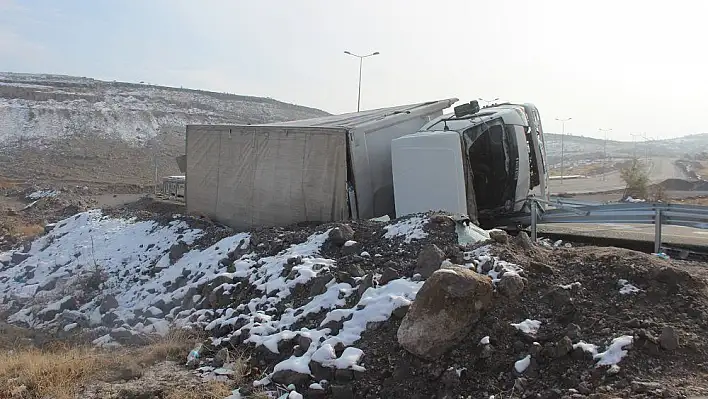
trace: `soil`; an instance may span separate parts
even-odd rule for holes
[[[524,269],[525,287],[520,296],[513,300],[495,293],[493,306],[479,321],[460,344],[434,361],[423,360],[408,353],[397,342],[396,333],[405,309],[397,313],[387,322],[370,324],[362,339],[354,344],[365,352],[362,363],[367,372],[325,372],[330,383],[324,397],[338,398],[428,398],[529,397],[552,398],[591,397],[595,398],[644,397],[680,398],[708,394],[708,270],[705,263],[665,259],[624,249],[587,246],[551,249],[538,245],[522,246],[512,239],[508,244],[493,244],[492,251],[499,259],[517,264]],[[415,277],[418,255],[426,246],[435,245],[454,263],[465,263],[465,253],[475,248],[459,246],[454,221],[446,215],[426,215],[430,220],[425,227],[428,237],[405,243],[402,237],[385,238],[384,223],[369,221],[348,221],[354,235],[338,237],[357,242],[347,246],[335,245],[333,238],[323,245],[322,256],[337,261],[337,281],[351,281],[352,277],[363,277],[361,284],[385,284],[386,278]],[[234,232],[207,219],[185,215],[184,205],[143,198],[133,203],[122,203],[104,211],[110,215],[168,223],[178,214],[192,226],[207,230],[207,234],[194,245],[205,247]],[[260,256],[273,255],[293,244],[304,242],[311,234],[331,228],[348,229],[338,222],[324,225],[308,224],[258,229],[252,232],[251,250]],[[634,341],[617,368],[598,367],[590,354],[566,346],[581,341],[594,344],[603,352],[613,338],[629,335]],[[244,344],[236,345],[236,350],[250,359],[247,375],[252,379],[270,372],[275,363],[293,354],[294,343],[284,342],[279,354]],[[307,302],[317,281],[297,287],[288,302],[295,306]],[[510,324],[533,318],[543,323],[535,337],[524,334]],[[257,293],[252,290],[243,290],[226,299],[234,307],[249,301]],[[642,291],[629,294],[620,294],[619,279],[625,279]],[[326,315],[322,313],[309,317],[296,327],[316,327]],[[522,373],[514,372],[514,362],[531,355],[531,365]],[[308,394],[308,384],[319,381],[316,377],[296,386],[307,397],[323,397]],[[678,346],[666,345],[666,330],[678,337]],[[37,218],[52,211],[53,202],[47,201],[45,208],[37,208]],[[358,289],[348,305],[356,304],[362,291]],[[491,338],[487,348],[479,342],[485,335]],[[102,386],[110,393],[114,386]],[[229,331],[214,331],[217,336]]]
[[[521,297],[513,301],[498,295],[492,308],[458,347],[434,362],[427,362],[410,355],[397,344],[396,333],[400,321],[394,320],[375,331],[367,332],[358,346],[366,352],[364,363],[368,370],[353,384],[356,396],[397,398],[462,397],[527,397],[560,398],[579,394],[594,397],[683,397],[708,393],[708,342],[705,337],[708,330],[708,271],[704,264],[660,259],[649,255],[622,249],[589,247],[551,250],[536,247],[528,255],[518,248],[498,246],[495,250],[501,258],[525,266],[527,285]],[[580,340],[605,348],[611,339],[622,335],[634,336],[634,342],[626,357],[619,364],[619,373],[613,374],[605,367],[596,367],[591,356],[579,350],[563,353],[553,353],[566,336],[575,344]],[[528,336],[510,325],[528,318],[542,321],[542,326],[535,337]],[[680,348],[663,349],[658,338],[667,326],[679,335]],[[643,291],[635,294],[620,295],[618,279],[626,279]],[[531,353],[531,366],[522,375],[513,371],[513,363]],[[492,352],[487,358],[480,341],[485,335],[490,337]],[[636,381],[658,383],[660,388],[642,392],[646,387]],[[558,286],[579,282],[581,287],[567,290]],[[534,354],[534,342],[540,343],[540,354]],[[447,372],[450,368],[463,371],[459,374]]]

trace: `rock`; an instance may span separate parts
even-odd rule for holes
[[[331,388],[332,399],[353,399],[355,398],[352,387],[343,385],[332,385]]]
[[[380,285],[384,285],[393,280],[400,278],[399,272],[390,267],[386,267],[383,271],[381,276],[379,280]]]
[[[502,230],[491,230],[489,233],[490,238],[496,242],[502,244],[507,244],[509,241],[509,236],[507,232]]]
[[[529,352],[532,356],[533,357],[537,357],[541,354],[543,347],[537,342],[533,342],[530,349],[529,348]]]
[[[674,328],[668,326],[663,327],[663,328],[659,338],[659,342],[661,347],[666,350],[673,350],[678,349],[680,344],[679,339],[677,333]]]
[[[27,253],[19,252],[13,252],[11,256],[11,260],[10,264],[17,265],[21,263],[25,260],[32,256],[31,255]]]
[[[556,342],[553,353],[553,358],[560,358],[565,356],[569,354],[573,349],[573,345],[572,341],[568,336],[564,336],[562,339]]]
[[[480,269],[483,274],[486,274],[493,270],[494,266],[494,260],[493,258],[485,260],[480,266]]]
[[[330,231],[328,237],[330,241],[334,246],[341,247],[348,241],[353,240],[354,236],[354,230],[347,224],[339,224]]]
[[[334,369],[327,367],[323,366],[319,363],[314,361],[310,361],[309,367],[313,376],[315,380],[319,381],[326,380],[332,380],[334,376]]]
[[[350,264],[342,267],[341,269],[345,271],[351,275],[353,277],[362,277],[366,274],[362,267],[357,264]]]
[[[353,277],[348,272],[339,270],[335,273],[337,282],[344,283],[346,283],[352,286],[356,285],[355,284],[355,281]]]
[[[307,395],[306,397],[309,399],[324,399],[327,397],[327,393],[324,389],[308,388]]]
[[[632,381],[631,384],[632,391],[636,393],[644,393],[654,391],[662,388],[662,384],[655,382]]]
[[[572,304],[573,302],[571,295],[569,291],[559,287],[555,287],[544,295],[543,298],[556,310],[558,310]]]
[[[359,286],[357,288],[357,292],[359,297],[361,297],[365,291],[369,288],[373,286],[373,274],[367,274],[360,282]]]
[[[212,366],[217,368],[221,367],[228,361],[229,357],[229,352],[227,348],[222,348],[215,354],[214,359],[212,363]]]
[[[534,261],[530,261],[528,269],[538,273],[544,274],[548,274],[550,275],[554,273],[554,271],[552,267],[544,263]]]
[[[324,293],[327,291],[327,285],[334,277],[331,273],[326,273],[316,277],[313,281],[310,290],[310,298]]]
[[[302,385],[310,380],[310,375],[301,373],[291,370],[281,370],[274,373],[270,379],[274,382],[286,385],[292,384],[297,385]]]
[[[497,288],[501,294],[509,298],[515,298],[519,296],[523,291],[525,285],[524,281],[522,277],[515,273],[505,273],[497,284]]]
[[[394,317],[398,319],[403,319],[409,310],[410,306],[402,306],[393,310],[392,315]]]
[[[493,289],[490,278],[459,266],[450,266],[437,271],[424,283],[399,328],[397,334],[398,342],[407,350],[413,354],[431,360],[439,357],[466,336],[485,310],[492,305]]]
[[[187,245],[184,241],[179,241],[178,243],[171,246],[169,250],[169,257],[171,264],[176,263],[183,255],[189,251],[189,247]]]
[[[297,339],[297,345],[306,350],[309,348],[312,342],[312,339],[308,337],[301,335],[299,335]]]
[[[57,277],[53,277],[48,279],[44,282],[39,285],[38,290],[39,291],[50,291],[55,289],[59,279]]]
[[[113,295],[108,295],[102,299],[99,309],[100,313],[105,313],[113,309],[118,308],[119,305],[117,300],[116,299]]]
[[[480,353],[480,357],[484,359],[490,358],[492,355],[494,351],[494,347],[491,345],[484,345]]]
[[[457,222],[451,217],[447,215],[439,214],[435,214],[430,216],[429,221],[430,222],[428,226],[431,228],[440,229],[444,231],[450,232],[454,232],[456,227]]]
[[[429,278],[436,270],[440,269],[442,263],[446,257],[445,253],[438,247],[434,244],[428,244],[420,252],[417,259],[416,267],[414,272],[421,275],[425,279]]]
[[[335,372],[335,381],[339,383],[347,383],[352,381],[355,379],[355,375],[353,370],[349,369],[336,369]]]
[[[529,250],[533,249],[534,245],[533,241],[531,239],[525,231],[521,231],[514,239],[514,243],[519,246],[525,250]]]

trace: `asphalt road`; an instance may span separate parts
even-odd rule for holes
[[[555,224],[539,225],[538,230],[539,234],[547,233],[551,234],[574,235],[585,237],[592,237],[606,239],[611,239],[637,241],[654,243],[655,225],[649,225],[617,224],[612,223],[596,224],[589,224],[569,223],[567,224]],[[708,249],[708,230],[676,226],[664,225],[662,231],[662,243],[671,246],[679,246],[698,247]]]
[[[621,179],[619,171],[614,171],[603,176],[595,176],[586,178],[574,179],[565,179],[561,184],[561,180],[551,180],[549,184],[550,188],[552,194],[565,193],[577,194],[586,193],[604,192],[608,191],[621,190],[625,188],[625,183]],[[658,183],[670,178],[685,178],[681,170],[674,165],[675,158],[652,158],[649,173],[651,183]]]

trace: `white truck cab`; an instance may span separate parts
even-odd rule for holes
[[[494,226],[494,218],[528,212],[527,199],[531,195],[548,200],[548,179],[544,138],[538,109],[531,104],[499,104],[480,109],[477,101],[455,107],[453,114],[443,115],[427,123],[416,133],[393,139],[391,149],[395,207],[397,216],[433,210],[440,210],[467,215],[471,220],[486,226]]]

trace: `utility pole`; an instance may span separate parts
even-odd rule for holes
[[[599,132],[604,132],[604,140],[603,153],[602,174],[602,180],[605,181],[606,179],[606,172],[607,150],[607,132],[612,131],[612,129],[605,129],[599,128]]]
[[[564,146],[565,126],[565,122],[572,120],[572,118],[571,117],[563,119],[559,118],[555,118],[557,122],[559,120],[562,124],[561,145],[561,173],[560,184],[563,184],[564,172]]]
[[[361,111],[360,110],[361,96],[362,69],[363,65],[363,59],[366,58],[381,54],[378,52],[374,52],[370,54],[362,56],[352,53],[348,51],[344,51],[345,54],[355,57],[359,58],[359,74],[358,93],[357,108],[357,112]]]

